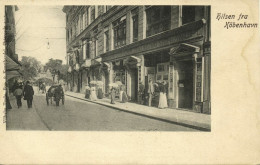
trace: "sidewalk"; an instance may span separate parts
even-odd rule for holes
[[[174,124],[182,125],[185,126],[197,129],[204,131],[210,131],[211,129],[211,116],[206,114],[197,113],[181,110],[167,108],[165,109],[161,109],[154,107],[149,107],[147,106],[134,103],[126,102],[128,103],[121,103],[118,101],[116,101],[116,104],[110,104],[110,99],[106,98],[96,100],[98,101],[93,101],[86,99],[85,100],[84,94],[67,91],[65,95],[79,99],[105,106],[123,111],[147,117],[152,118],[163,121],[170,122]]]
[[[7,110],[6,118],[7,116],[6,125],[6,130],[48,130],[48,129],[43,123],[41,119],[37,113],[34,107],[34,104],[33,106],[30,110],[29,108],[28,110],[26,100],[23,100],[22,98],[22,107],[18,109],[16,104],[16,100],[14,96],[11,94],[9,98],[10,98],[10,101],[12,108],[13,109]]]

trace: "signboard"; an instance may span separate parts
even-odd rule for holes
[[[201,91],[202,85],[201,87],[202,81],[202,64],[201,59],[197,61],[196,66],[196,101],[201,101]]]

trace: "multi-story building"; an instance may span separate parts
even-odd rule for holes
[[[210,6],[64,6],[63,10],[66,14],[67,26],[67,44],[68,62],[71,66],[69,70],[72,78],[71,84],[75,91],[80,92],[89,81],[94,80],[98,80],[103,81],[103,90],[109,93],[108,84],[113,82],[120,81],[126,86],[128,96],[133,101],[138,101],[139,98],[138,93],[140,84],[142,84],[147,88],[149,78],[154,82],[161,81],[166,81],[168,85],[167,99],[169,107],[189,109],[197,112],[210,113],[210,61],[211,48],[210,43],[211,39],[210,30]],[[152,102],[156,104],[156,99]]]
[[[15,21],[15,11],[19,10],[17,6],[5,6],[5,59],[6,79],[7,81],[15,77],[20,77],[21,75],[19,71],[20,69],[21,64],[18,61],[18,56],[15,51],[15,38],[16,34]],[[12,82],[7,82],[10,83]]]

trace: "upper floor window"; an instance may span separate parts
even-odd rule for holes
[[[91,22],[93,22],[95,18],[95,6],[92,6],[91,9]]]
[[[182,9],[182,24],[184,24],[195,21],[195,6],[183,6]]]
[[[147,22],[146,35],[149,36],[159,33],[163,31],[170,30],[171,18],[171,6],[151,6],[146,9],[146,16]]]
[[[98,56],[98,39],[95,39],[94,43],[93,41],[93,50],[94,58]]]
[[[137,8],[131,12],[132,18],[132,42],[138,41],[138,8]]]
[[[104,52],[110,51],[109,50],[109,31],[107,26],[104,31]]]
[[[126,16],[123,17],[119,19],[114,22],[113,21],[113,25],[114,41],[114,47],[115,49],[120,47],[126,44]]]

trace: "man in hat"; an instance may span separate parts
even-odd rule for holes
[[[56,106],[59,106],[59,102],[62,97],[64,96],[63,89],[61,84],[59,84],[57,88],[56,86],[54,93],[54,97],[56,102]]]
[[[32,103],[34,92],[33,87],[32,87],[30,82],[28,81],[27,81],[23,91],[23,95],[25,100],[27,100],[27,104],[28,108],[32,108]]]

